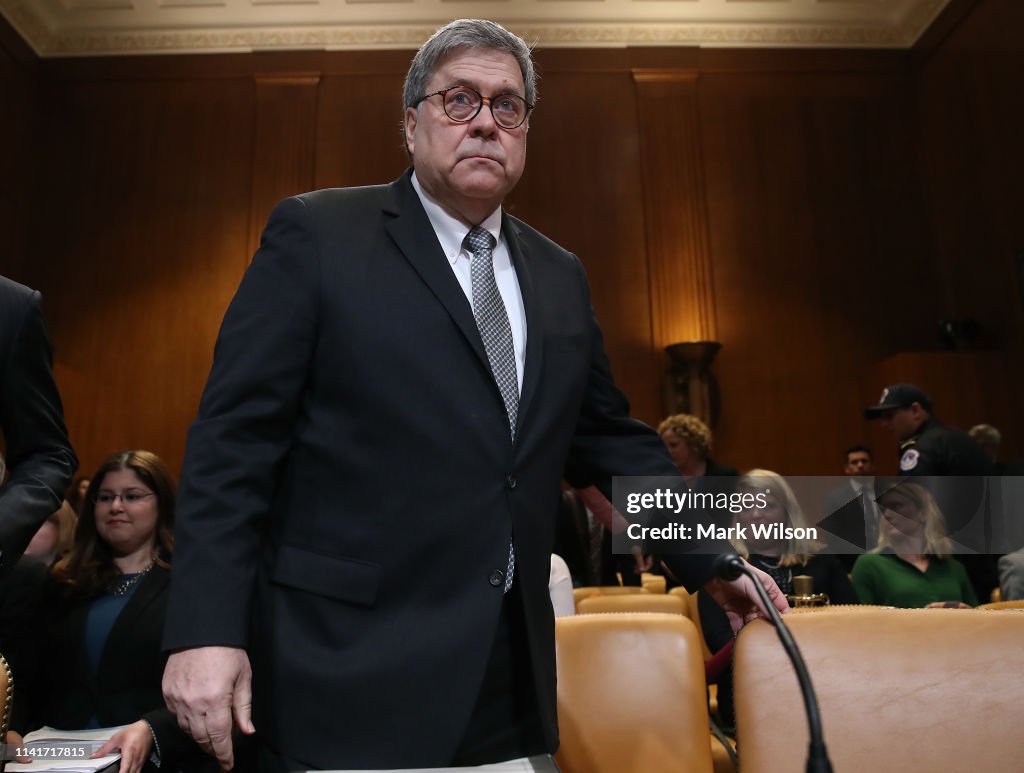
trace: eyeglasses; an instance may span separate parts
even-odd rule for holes
[[[517,128],[523,124],[534,106],[518,95],[507,93],[491,97],[485,97],[475,90],[466,86],[455,86],[423,96],[413,106],[418,107],[421,102],[431,97],[441,96],[444,112],[453,121],[463,123],[473,120],[480,112],[484,103],[488,105],[495,122],[501,127],[508,130]]]
[[[149,497],[155,496],[154,492],[148,492],[136,490],[131,490],[118,493],[107,491],[101,491],[96,494],[93,499],[94,503],[100,505],[109,505],[113,503],[116,498],[120,498],[124,506],[131,506],[137,504]]]

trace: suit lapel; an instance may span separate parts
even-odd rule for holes
[[[396,245],[451,316],[493,381],[489,362],[469,303],[437,239],[429,220],[412,186],[410,170],[390,186],[385,211],[393,216],[384,226]],[[502,230],[507,242],[523,299],[526,320],[527,336],[523,384],[517,419],[516,438],[520,437],[523,424],[539,382],[544,338],[539,299],[529,267],[529,252],[521,242],[516,224],[503,212]],[[500,400],[500,392],[495,382],[495,392]]]
[[[386,223],[386,229],[404,256],[411,264],[448,312],[489,373],[490,369],[485,350],[470,305],[443,252],[428,218],[410,182],[411,174],[410,170],[390,186],[388,203],[384,209],[395,216]]]
[[[97,677],[101,679],[109,673],[108,669],[120,670],[118,664],[138,657],[138,653],[119,651],[134,638],[128,634],[139,624],[141,617],[151,604],[166,590],[169,583],[169,571],[159,566],[154,566],[150,572],[140,581],[134,592],[110,629],[97,671]]]
[[[526,246],[520,241],[518,228],[508,215],[503,213],[502,231],[507,242],[522,296],[526,319],[527,342],[525,356],[523,384],[519,405],[516,433],[516,439],[521,437],[524,424],[533,398],[537,391],[541,369],[544,335],[540,302],[534,278],[529,267],[529,255]]]

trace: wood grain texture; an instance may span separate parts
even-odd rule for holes
[[[702,282],[692,263],[673,264],[673,252],[703,253],[713,279],[681,309],[725,344],[714,366],[724,400],[715,456],[742,468],[762,466],[793,474],[836,473],[845,447],[871,437],[861,412],[895,371],[878,366],[897,353],[936,350],[939,318],[974,316],[985,326],[992,359],[1006,364],[984,371],[1019,383],[1024,318],[1012,260],[1021,247],[1021,91],[1016,83],[1022,56],[1011,31],[1020,29],[1021,6],[1011,0],[983,0],[930,49],[911,52],[657,49],[538,50],[541,98],[530,127],[527,169],[507,208],[576,254],[586,267],[614,371],[641,420],[660,420],[668,300]],[[15,194],[0,219],[25,255],[13,277],[45,292],[71,433],[87,472],[109,451],[128,446],[152,448],[176,470],[208,370],[218,325],[274,201],[301,188],[388,182],[405,168],[400,88],[411,52],[294,52],[27,62],[0,49],[0,82],[16,110],[0,127]],[[1024,426],[998,402],[990,407],[1015,455],[1023,453]],[[637,71],[686,73],[689,81],[637,82]],[[1007,401],[984,380],[962,386]]]

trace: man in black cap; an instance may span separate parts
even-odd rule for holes
[[[995,523],[985,503],[986,478],[994,473],[991,462],[981,446],[966,433],[944,425],[934,417],[932,402],[926,393],[913,384],[893,384],[884,389],[878,404],[865,410],[865,419],[880,419],[899,441],[899,470],[902,475],[930,478],[922,482],[933,494],[943,514],[949,534],[977,553],[958,556],[967,569],[978,598],[985,600],[998,582],[995,559],[992,554],[993,540],[1000,542],[1002,530],[997,518]],[[941,480],[950,476],[957,476],[952,480]]]
[[[921,476],[943,475],[970,476],[992,475],[991,462],[978,444],[964,432],[945,426],[934,417],[932,403],[927,394],[913,384],[893,384],[884,389],[878,404],[865,410],[865,419],[880,419],[899,441],[900,472],[906,475]]]

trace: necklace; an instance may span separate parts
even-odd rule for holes
[[[753,563],[761,568],[775,580],[780,589],[787,595],[791,594],[793,586],[792,581],[793,573],[789,567],[781,567],[781,558],[777,556],[774,563],[769,560],[764,555],[753,555],[751,558]]]
[[[143,577],[153,569],[155,563],[151,562],[148,566],[139,572],[128,574],[124,574],[110,583],[107,588],[108,593],[115,596],[124,596],[136,585],[141,581]]]

